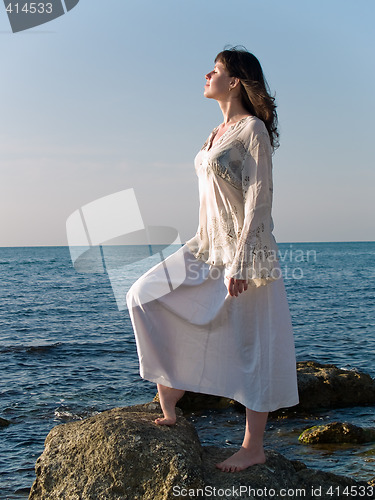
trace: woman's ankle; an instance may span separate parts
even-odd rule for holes
[[[176,404],[179,400],[183,396],[185,391],[164,386],[160,384],[157,384],[160,404],[163,412],[164,418],[159,418],[154,421],[159,425],[173,425],[176,421]]]

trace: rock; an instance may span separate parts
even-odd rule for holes
[[[375,441],[375,428],[363,428],[349,423],[333,422],[323,425],[315,426],[305,430],[299,437],[299,441],[305,444],[330,443],[347,443],[360,444]]]
[[[236,451],[228,448],[201,447],[194,427],[179,414],[175,427],[158,426],[153,423],[155,416],[160,413],[160,407],[156,402],[132,407],[110,410],[85,420],[60,425],[51,430],[45,442],[45,450],[36,463],[36,478],[30,493],[29,500],[142,500],[170,500],[188,498],[252,499],[267,498],[316,498],[333,500],[336,488],[355,487],[369,488],[369,484],[307,468],[302,462],[289,460],[272,450],[266,450],[266,464],[257,465],[235,474],[223,473],[214,466]]]
[[[375,499],[375,489],[367,482],[354,480],[349,477],[339,476],[332,473],[307,468],[296,473],[297,483],[297,488],[303,488],[306,492],[305,498],[313,500],[319,499],[324,500],[341,499],[341,500],[353,498],[356,496],[368,499]],[[293,494],[290,498],[296,498]]]
[[[336,495],[337,491],[343,492],[347,487],[350,494],[350,487],[358,491],[369,492],[367,498],[375,498],[375,493],[371,489],[369,483],[356,481],[356,480],[317,470],[308,469],[302,462],[289,460],[273,450],[266,450],[266,464],[257,465],[243,471],[232,474],[223,473],[215,468],[215,463],[223,461],[236,450],[226,448],[222,449],[215,447],[204,447],[203,461],[204,475],[206,486],[206,498],[222,498],[226,500],[238,499],[245,500],[252,500],[264,498],[295,498],[332,500],[332,498],[350,498],[350,495],[340,497]],[[215,492],[217,496],[210,494]],[[222,493],[221,497],[217,493]]]
[[[346,370],[340,369],[331,364],[322,364],[310,361],[296,363],[297,367],[298,387],[300,399],[300,404],[294,409],[303,410],[308,410],[320,408],[335,408],[351,406],[371,405],[375,405],[375,380],[371,378],[368,374],[352,370]]]
[[[0,418],[0,427],[5,427],[11,424],[11,422],[1,417]]]
[[[77,500],[82,499],[89,500],[108,499],[135,500],[139,499],[156,500],[172,498],[172,487],[178,484],[186,488],[198,488],[203,486],[201,447],[194,426],[179,415],[176,425],[172,427],[155,425],[154,419],[161,414],[160,406],[154,403],[110,410],[84,420],[63,424],[52,429],[46,438],[44,451],[36,463],[36,479],[31,489],[29,500],[47,500],[62,499]]]
[[[219,396],[210,395],[199,393],[195,393],[190,391],[186,391],[183,397],[177,402],[177,406],[185,413],[189,413],[202,410],[209,409],[223,409],[235,406],[243,409],[242,405],[231,399]],[[154,402],[159,402],[159,397],[158,392],[154,398]]]

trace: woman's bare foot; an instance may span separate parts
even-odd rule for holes
[[[243,470],[251,466],[258,464],[263,464],[266,460],[265,455],[263,450],[256,452],[241,447],[240,450],[224,461],[215,465],[215,466],[224,472],[238,472]]]
[[[174,416],[170,417],[167,417],[169,418],[163,417],[155,419],[155,423],[158,425],[166,425],[171,426],[175,424],[176,422],[176,417],[172,417]]]
[[[176,424],[176,412],[175,407],[177,402],[183,395],[185,391],[172,388],[157,384],[160,402],[164,417],[155,419],[155,423],[158,425],[166,425],[170,426]]]
[[[263,464],[266,460],[263,445],[263,437],[268,415],[268,412],[256,412],[246,407],[246,423],[244,440],[240,449],[240,450],[224,461],[215,465],[224,472],[238,472],[257,464]]]

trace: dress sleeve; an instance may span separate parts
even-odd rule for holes
[[[238,238],[236,252],[231,266],[226,275],[237,279],[246,280],[250,286],[261,286],[280,277],[275,248],[276,244],[272,232],[272,219],[271,214],[273,189],[272,178],[272,151],[267,131],[256,135],[252,140],[245,156],[241,175],[244,210],[244,223]]]

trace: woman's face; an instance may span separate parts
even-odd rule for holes
[[[224,66],[221,62],[217,62],[213,70],[205,75],[206,80],[206,84],[204,90],[204,97],[220,100],[228,96],[229,92],[230,84],[233,79],[228,73]]]

